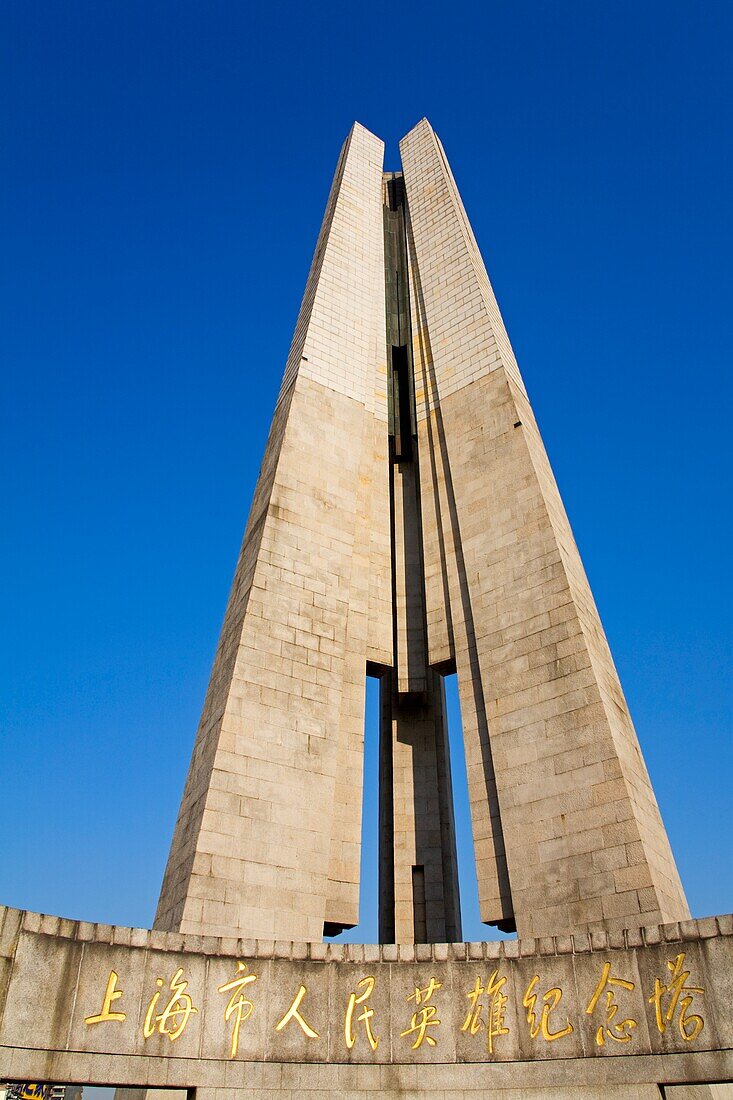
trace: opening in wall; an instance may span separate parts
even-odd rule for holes
[[[457,675],[451,674],[444,677],[452,781],[462,927],[463,941],[490,941],[516,938],[516,932],[503,932],[495,927],[484,924],[480,918],[477,881],[462,724]]]
[[[427,923],[424,866],[412,866],[413,919],[414,923],[414,935],[416,943],[427,943]]]
[[[394,413],[394,451],[395,459],[408,462],[412,457],[413,433],[411,406],[408,351],[406,346],[392,346],[391,352],[392,360],[393,407]]]

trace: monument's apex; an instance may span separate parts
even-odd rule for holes
[[[423,116],[410,130],[401,140],[400,144],[419,130],[425,130],[429,132],[434,133],[433,129],[427,117]]]
[[[351,129],[349,132],[349,136],[358,131],[377,142],[383,147],[384,145],[383,140],[376,135],[360,122],[356,119],[352,125]]]

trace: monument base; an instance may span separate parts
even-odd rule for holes
[[[276,1097],[412,1097],[594,1100],[601,1097],[628,1100],[720,1100],[731,1091],[718,1086],[733,1078],[733,969],[733,917],[710,918],[636,930],[495,943],[366,946],[235,940],[97,925],[6,909],[0,911],[0,1080],[106,1085],[129,1089],[195,1089],[197,1100]]]

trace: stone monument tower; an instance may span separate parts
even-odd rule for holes
[[[380,940],[386,944],[461,940],[451,782],[442,676],[458,674],[482,920],[531,938],[571,931],[614,930],[687,918],[686,902],[609,648],[494,294],[442,146],[425,119],[401,142],[402,172],[383,173],[383,143],[356,123],[341,152],[309,275],[233,583],[160,897],[156,928],[187,933],[314,942],[358,922],[365,676],[380,676]]]

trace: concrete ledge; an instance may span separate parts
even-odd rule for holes
[[[371,962],[415,961],[449,961],[510,959],[571,954],[578,955],[733,936],[733,915],[714,916],[663,925],[654,925],[613,932],[597,931],[571,936],[565,935],[532,939],[413,945],[370,945],[239,939],[174,933],[84,922],[0,906],[0,958],[7,952],[7,946],[20,931],[91,943],[102,943],[174,952],[187,952],[228,957],[324,961],[364,962],[366,948]]]

